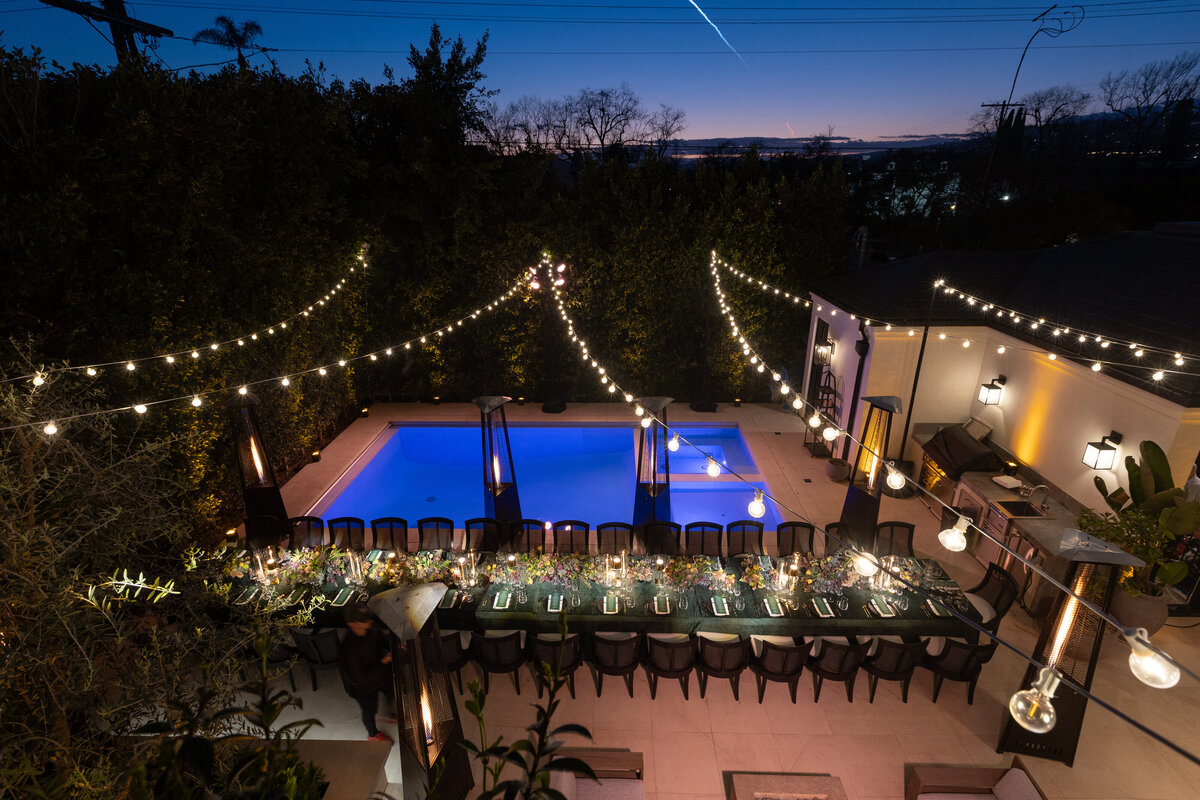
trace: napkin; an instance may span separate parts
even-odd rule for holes
[[[550,595],[547,599],[547,610],[552,613],[559,613],[563,610],[564,602],[563,594],[555,592]]]
[[[727,616],[729,613],[728,605],[725,599],[720,597],[712,597],[711,600],[714,613],[717,616]]]
[[[343,606],[354,596],[355,590],[351,588],[342,588],[331,603],[331,606],[335,607],[339,607]]]
[[[890,617],[895,616],[895,611],[881,598],[877,596],[872,596],[870,603],[871,607],[882,617]]]
[[[823,597],[814,597],[812,603],[819,617],[824,618],[834,617],[834,614],[827,600]]]
[[[305,596],[305,589],[296,589],[285,599],[285,605],[289,606],[297,604]]]
[[[379,549],[373,549],[367,554],[366,558],[368,562],[373,562],[380,558],[383,554],[383,551]]]
[[[664,595],[656,595],[654,603],[654,609],[656,614],[666,614],[670,613],[670,600],[668,596]]]
[[[509,607],[512,597],[511,592],[505,589],[502,589],[497,592],[493,605],[494,610],[504,610]]]
[[[950,616],[952,613],[941,604],[930,599],[925,602],[935,616],[944,617]]]
[[[445,594],[437,607],[444,609],[448,609],[453,607],[458,594],[456,590],[448,590]]]
[[[260,592],[260,587],[254,586],[246,589],[234,602],[238,604],[245,604],[256,598]]]
[[[618,598],[614,595],[605,595],[603,602],[603,614],[616,614],[619,610]]]
[[[768,615],[772,617],[778,617],[783,616],[783,611],[778,599],[774,597],[768,597],[764,599],[764,604]]]

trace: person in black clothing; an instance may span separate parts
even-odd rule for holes
[[[392,658],[387,634],[377,625],[367,605],[359,603],[346,609],[345,618],[350,632],[340,644],[339,666],[345,690],[358,704],[362,711],[362,717],[369,739],[379,741],[391,741],[390,737],[378,731],[375,721],[378,705],[378,695],[382,691],[392,700],[394,693],[391,664]]]

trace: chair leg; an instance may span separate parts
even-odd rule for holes
[[[317,677],[315,669],[314,670],[311,665],[307,668],[309,669],[312,686],[314,692],[318,690],[317,681]]]
[[[873,704],[874,697],[876,692],[878,679],[875,675],[868,673],[869,703]]]
[[[760,705],[763,703],[766,681],[764,677],[756,673],[755,676],[758,694],[758,701]]]
[[[792,703],[796,705],[797,699],[797,695],[799,676],[797,675],[788,680],[788,685]]]
[[[853,703],[853,693],[856,677],[856,673],[850,676],[844,683],[847,696],[848,702]]]
[[[652,701],[656,698],[657,678],[653,673],[647,672],[647,676],[649,685],[650,695]]]
[[[596,688],[597,697],[602,696],[602,691],[603,673],[593,667],[592,670],[593,677]]]
[[[706,689],[707,677],[704,672],[698,671],[697,674],[697,679],[699,688],[700,698],[704,700]]]
[[[934,677],[932,700],[935,704],[937,701],[943,679],[941,675],[935,674]]]
[[[813,673],[813,679],[814,701],[815,702],[819,701],[819,696],[822,684],[823,684],[823,678],[815,673]]]
[[[464,694],[464,690],[462,680],[461,672],[461,668],[454,671],[454,672],[460,696]]]
[[[539,700],[542,699],[543,693],[543,687],[544,679],[539,676],[537,672],[537,668],[535,662],[530,662],[530,668]]]
[[[513,670],[511,674],[512,674],[517,695],[519,696],[521,693],[521,688],[519,675],[520,669],[519,667]]]
[[[481,669],[483,676],[484,691],[486,695],[489,691],[489,672],[485,669]]]
[[[739,693],[740,673],[730,679],[733,695],[735,702],[739,700]]]
[[[908,693],[911,680],[911,675],[902,681],[901,687],[902,691],[902,702],[906,704],[908,699]]]
[[[567,682],[569,690],[570,695],[573,700],[576,699],[575,685],[574,678],[574,669],[567,675]],[[539,693],[539,700],[541,696]]]
[[[633,672],[628,672],[624,677],[630,698],[634,698],[634,679]]]
[[[690,675],[685,675],[679,679],[681,684],[683,695],[685,700],[689,699],[689,691]]]
[[[978,675],[969,682],[968,689],[968,704],[973,706],[973,700],[978,678]]]

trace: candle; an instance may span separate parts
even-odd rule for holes
[[[465,565],[466,557],[460,556],[458,560],[459,579],[461,583],[466,583]]]
[[[626,569],[625,559],[626,551],[622,550],[621,552],[621,556],[619,561],[621,569],[621,576],[624,577]]]

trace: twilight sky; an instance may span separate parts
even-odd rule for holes
[[[628,83],[651,108],[665,102],[687,112],[686,137],[785,136],[807,136],[834,126],[836,135],[867,138],[963,131],[980,103],[1005,99],[1023,47],[1038,26],[1032,19],[1051,5],[1008,0],[864,0],[799,2],[784,0],[695,0],[720,31],[720,35],[689,0],[558,0],[423,1],[419,0],[140,0],[126,4],[132,16],[170,29],[184,40],[161,40],[157,55],[173,69],[229,59],[228,52],[207,44],[193,45],[189,38],[222,13],[238,21],[255,20],[265,29],[260,44],[280,49],[274,56],[284,73],[302,72],[305,58],[324,62],[331,75],[380,82],[384,63],[394,67],[398,80],[407,74],[408,43],[424,46],[433,20],[450,36],[461,35],[469,44],[490,30],[486,87],[501,90],[496,102],[507,103],[527,94],[545,98]],[[1067,82],[1094,94],[1103,75],[1200,48],[1200,0],[1109,0],[1088,4],[1082,25],[1058,38],[1038,36],[1022,67],[1015,95]],[[106,64],[115,62],[106,24],[94,29],[81,16],[29,0],[0,0],[0,43],[9,48],[39,46],[48,60]]]

